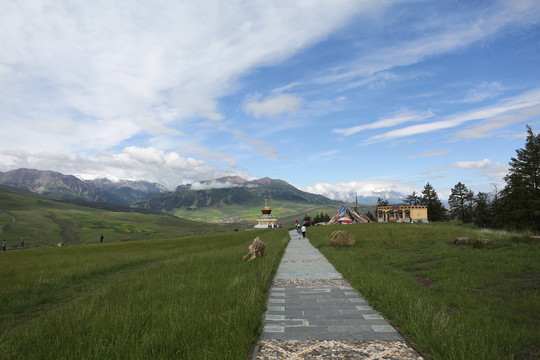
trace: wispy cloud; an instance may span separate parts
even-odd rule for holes
[[[489,82],[483,82],[468,91],[465,97],[462,101],[466,103],[474,103],[484,101],[484,100],[493,98],[501,94],[504,89],[501,83],[497,81],[487,83]]]
[[[413,155],[408,156],[408,159],[412,159],[430,157],[435,157],[447,155],[449,152],[449,150],[437,150],[439,151],[434,151],[426,152],[421,154]]]
[[[490,3],[487,8],[471,9],[471,13],[466,16],[461,12],[458,16],[454,14],[431,16],[434,14],[426,14],[424,20],[423,31],[411,37],[409,41],[401,41],[375,49],[371,49],[357,58],[352,62],[329,73],[318,77],[317,81],[321,83],[346,82],[354,86],[368,84],[380,77],[380,73],[394,68],[412,65],[420,62],[428,58],[453,52],[483,40],[495,34],[513,26],[520,26],[537,23],[540,16],[540,8],[534,0],[521,0],[516,2],[499,1]]]
[[[260,95],[257,95],[250,97],[243,107],[245,112],[252,115],[257,118],[265,117],[270,118],[286,113],[293,114],[299,110],[302,104],[302,100],[300,97],[290,94],[281,94],[276,96],[268,97],[261,101],[259,101]]]
[[[491,129],[504,126],[508,123],[503,121],[501,126],[501,120],[524,121],[540,114],[540,89],[537,89],[521,94],[515,97],[505,99],[493,105],[458,114],[447,116],[441,120],[407,127],[390,131],[379,135],[372,136],[368,141],[379,141],[404,137],[427,133],[456,127],[465,123],[472,121],[483,120],[486,124],[486,129]],[[479,137],[468,132],[460,132],[456,135],[462,137],[468,136],[473,137]],[[499,125],[493,125],[499,121]]]
[[[336,129],[332,130],[332,132],[349,136],[366,130],[370,130],[384,128],[392,127],[406,123],[411,122],[417,122],[432,117],[433,113],[430,111],[419,113],[414,112],[404,109],[390,117],[382,119],[372,123],[364,124],[355,126],[350,128],[342,129]]]

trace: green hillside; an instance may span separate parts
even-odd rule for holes
[[[265,197],[269,198],[269,205],[272,210],[272,215],[279,219],[286,219],[284,225],[294,224],[294,219],[302,218],[306,214],[311,216],[321,211],[334,212],[339,208],[340,202],[332,200],[320,195],[312,194],[300,190],[282,180],[263,178],[223,188],[214,188],[202,189],[194,188],[190,185],[179,186],[176,191],[150,194],[145,199],[135,202],[132,207],[167,212],[188,219],[211,221],[234,222],[254,222],[261,216],[261,210],[264,206]]]
[[[99,242],[101,233],[107,242],[159,238],[179,237],[228,231],[238,228],[239,224],[219,224],[189,221],[172,216],[156,213],[152,214],[140,212],[136,209],[96,203],[89,203],[85,206],[80,203],[72,203],[44,196],[38,195],[6,186],[0,186],[0,239],[8,241],[8,250],[19,247],[23,238],[27,247],[32,247],[52,245],[62,242],[67,245],[94,243]]]

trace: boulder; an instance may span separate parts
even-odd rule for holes
[[[540,236],[531,236],[530,238],[533,242],[540,243]]]
[[[476,240],[479,241],[477,242],[484,244],[482,245],[487,245],[490,241],[489,239],[485,238],[480,238]]]
[[[469,244],[469,238],[467,237],[457,237],[455,241],[455,244],[458,245],[465,245]]]
[[[331,244],[332,247],[351,246],[355,244],[355,238],[353,234],[347,231],[344,231],[338,230],[333,232],[330,236],[330,240]]]

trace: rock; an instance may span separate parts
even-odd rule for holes
[[[469,238],[467,237],[457,237],[455,241],[455,244],[458,245],[465,245],[469,244]]]
[[[242,261],[244,261],[249,257],[251,257],[247,260],[250,261],[258,257],[263,257],[264,255],[265,243],[261,241],[259,237],[256,237],[248,248],[248,254],[243,257]]]
[[[533,242],[540,243],[540,236],[531,236],[530,238]]]
[[[331,246],[336,247],[347,246],[351,246],[355,244],[355,239],[353,234],[349,232],[345,231],[338,230],[333,232],[330,236],[330,238]]]
[[[481,239],[478,239],[476,240],[484,245],[487,245],[490,241],[489,239],[483,238],[479,238]]]

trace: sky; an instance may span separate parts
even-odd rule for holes
[[[421,191],[429,181],[443,200],[448,197],[451,188],[460,181],[476,193],[503,189],[509,161],[525,143],[527,123],[537,133],[540,129],[540,2],[536,0],[491,1],[321,0],[135,1],[4,0],[0,2],[0,171],[27,168],[56,171],[86,179],[101,178],[155,181],[173,190],[177,185],[235,175],[250,179],[266,177],[284,180],[304,190],[349,201],[352,193],[366,196],[388,192],[407,194]]]

